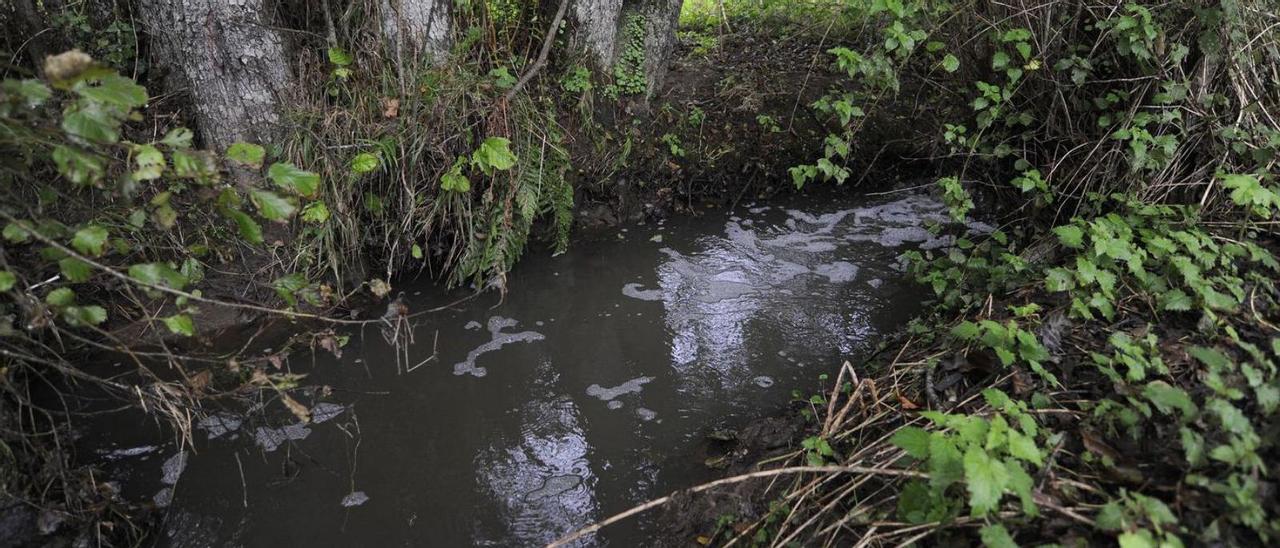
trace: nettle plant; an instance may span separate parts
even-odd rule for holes
[[[130,79],[95,64],[86,54],[75,51],[52,57],[44,68],[49,80],[4,80],[0,85],[0,149],[20,160],[0,180],[7,190],[0,208],[5,243],[0,285],[19,304],[32,331],[60,321],[71,327],[95,327],[109,320],[107,308],[87,301],[105,289],[173,299],[162,321],[173,334],[194,335],[196,304],[204,300],[199,289],[191,289],[203,279],[206,262],[234,260],[236,242],[257,247],[267,243],[262,223],[287,224],[304,203],[314,217],[323,206],[316,195],[321,177],[285,162],[266,164],[267,151],[260,145],[236,142],[220,157],[211,151],[192,148],[193,132],[175,127],[158,140],[131,141],[126,125],[143,119],[138,110],[148,102],[147,90]],[[324,291],[296,276],[283,278],[274,286],[292,305],[298,295],[320,305]],[[214,237],[192,237],[188,234],[206,234]]]

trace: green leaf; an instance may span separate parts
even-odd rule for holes
[[[134,159],[138,169],[133,174],[134,180],[151,180],[158,179],[162,174],[166,166],[164,155],[155,147],[151,145],[137,145],[134,150]]]
[[[54,148],[52,156],[60,174],[76,185],[92,185],[100,181],[105,171],[102,161],[97,157],[67,146],[61,145]]]
[[[122,108],[126,110],[144,106],[148,99],[146,89],[142,86],[137,84],[131,79],[115,74],[100,79],[98,85],[91,85],[86,82],[79,83],[74,87],[74,91],[83,97]]]
[[[964,456],[964,473],[967,489],[970,495],[969,501],[973,516],[978,517],[985,516],[998,507],[1000,499],[1009,477],[1003,463],[993,458],[984,450],[979,447],[970,447]]]
[[[340,67],[344,67],[352,64],[353,60],[352,56],[340,48],[334,47],[328,49],[327,54],[328,58],[331,63]]]
[[[958,58],[951,54],[947,54],[942,61],[943,68],[949,73],[953,73],[957,71],[960,65],[960,62]]]
[[[172,333],[190,337],[195,335],[195,329],[193,321],[189,315],[183,314],[179,314],[163,318],[165,324]]]
[[[424,256],[422,248],[417,244],[413,244],[411,248],[411,256],[415,259],[421,260]]]
[[[1169,414],[1175,409],[1182,413],[1183,418],[1193,418],[1199,410],[1185,391],[1160,380],[1156,380],[1147,384],[1143,390],[1143,395],[1155,405],[1162,413]]]
[[[929,457],[929,446],[931,434],[922,428],[916,427],[904,427],[896,432],[890,440],[890,443],[904,450],[911,456],[917,459],[923,460]]]
[[[929,465],[930,483],[936,490],[942,490],[954,483],[964,478],[963,458],[954,441],[943,435],[935,433],[931,435],[929,445]]]
[[[97,325],[103,323],[107,318],[107,312],[103,307],[94,305],[88,306],[68,306],[62,310],[62,315],[71,325]]]
[[[1008,66],[1010,59],[1009,55],[1002,51],[1000,51],[995,53],[992,59],[992,68],[996,70],[1002,70]]]
[[[1080,249],[1083,245],[1083,232],[1080,227],[1073,225],[1065,225],[1053,228],[1054,233],[1058,236],[1059,240],[1064,246],[1075,249]]]
[[[67,280],[73,283],[81,283],[89,280],[92,276],[92,269],[89,264],[73,257],[67,257],[59,260],[59,267],[62,274]]]
[[[277,279],[273,282],[273,287],[278,295],[290,306],[293,307],[297,305],[296,295],[308,287],[308,282],[304,275],[300,273],[293,273]]]
[[[469,179],[461,173],[462,162],[460,158],[441,179],[441,189],[446,191],[463,193],[469,191],[471,187]]]
[[[0,272],[0,292],[6,292],[13,288],[17,280],[16,276],[12,273],[6,270]]]
[[[79,109],[67,114],[64,118],[61,126],[68,134],[94,144],[109,144],[116,143],[119,139],[118,129],[119,123],[112,118],[110,114],[98,108],[89,107]]]
[[[71,242],[72,247],[82,254],[96,257],[101,255],[109,236],[108,230],[98,225],[90,225],[77,231],[74,236]]]
[[[23,98],[27,108],[37,108],[52,96],[52,91],[43,82],[33,79],[25,79],[23,80],[5,80],[0,83],[0,88],[6,92]]]
[[[301,215],[301,219],[306,222],[318,224],[322,224],[328,220],[330,216],[329,210],[324,202],[316,201],[308,204],[304,207]]]
[[[1164,292],[1159,298],[1160,306],[1162,310],[1173,311],[1190,311],[1194,303],[1193,299],[1183,291],[1177,288]]]
[[[376,154],[370,153],[361,153],[353,157],[350,163],[350,169],[353,174],[362,174],[374,171],[380,166],[380,159]]]
[[[980,533],[980,537],[984,546],[988,548],[1017,548],[1018,545],[1004,526],[1000,524],[991,524],[981,528]]]
[[[297,207],[292,199],[280,196],[270,191],[255,189],[250,189],[250,197],[261,216],[266,219],[277,222],[285,222],[297,212]]]
[[[1190,355],[1206,365],[1214,372],[1234,369],[1234,363],[1225,355],[1216,349],[1212,348],[1197,346],[1193,346],[1188,351]]]
[[[30,232],[17,223],[11,222],[4,227],[2,234],[4,239],[11,243],[18,244],[25,243],[30,240]]]
[[[186,128],[179,127],[169,131],[159,143],[175,149],[185,149],[190,148],[194,137],[193,132]]]
[[[256,169],[260,169],[266,156],[266,150],[261,146],[256,144],[243,142],[236,142],[229,146],[225,154],[226,158],[238,164]]]
[[[512,168],[518,159],[510,150],[510,140],[500,137],[489,137],[484,140],[472,155],[472,163],[477,166],[487,174],[491,175],[497,170],[506,170]]]
[[[962,340],[967,341],[977,339],[980,334],[980,329],[977,324],[969,321],[962,321],[951,329],[951,335]]]
[[[268,175],[278,186],[305,197],[314,197],[321,181],[319,175],[299,168],[290,163],[275,163],[269,168]]]
[[[236,225],[241,238],[254,245],[259,245],[263,243],[264,239],[262,229],[258,223],[248,214],[238,209],[232,209],[228,208],[223,214],[230,218]]]
[[[59,307],[71,306],[75,304],[76,298],[74,291],[66,287],[60,287],[50,292],[45,298],[45,302],[52,306]]]
[[[168,264],[156,262],[157,263],[141,263],[130,266],[128,270],[129,275],[136,280],[150,285],[163,286],[178,290],[183,289],[188,282],[187,278]]]

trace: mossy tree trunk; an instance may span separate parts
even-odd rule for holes
[[[206,145],[220,151],[237,141],[272,143],[279,137],[282,108],[294,85],[294,79],[289,68],[282,37],[273,24],[265,0],[142,0],[142,14],[153,45],[155,61],[169,70],[192,100],[197,128]]]
[[[676,31],[683,0],[575,0],[572,12],[574,17],[571,43],[576,50],[586,53],[597,70],[614,78],[619,77],[618,72],[642,71],[647,95],[652,95],[662,85],[676,42]]]

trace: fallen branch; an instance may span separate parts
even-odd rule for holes
[[[516,95],[545,65],[561,23],[567,11],[569,0],[561,0],[558,10],[549,27],[537,59],[506,94],[504,98],[506,102],[510,102]]]

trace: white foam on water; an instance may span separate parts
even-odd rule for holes
[[[495,316],[488,319],[488,329],[492,337],[490,341],[483,344],[469,352],[465,360],[454,365],[454,375],[460,375],[469,374],[476,377],[482,377],[487,375],[487,368],[476,366],[476,360],[483,354],[497,350],[506,345],[521,342],[531,342],[544,340],[546,336],[535,331],[526,331],[506,334],[503,330],[517,325],[519,321],[499,316]]]
[[[265,452],[273,452],[288,441],[296,441],[304,439],[310,435],[311,429],[306,427],[303,423],[295,423],[280,428],[258,427],[254,432],[255,443],[261,447]]]
[[[812,270],[815,274],[826,277],[832,283],[845,283],[852,282],[856,277],[859,270],[858,266],[845,261],[836,261],[836,262],[818,265]]]
[[[663,299],[663,293],[661,289],[643,289],[644,285],[637,283],[628,283],[622,287],[622,294],[628,297],[645,301],[659,301]]]
[[[636,416],[642,420],[647,422],[656,419],[657,413],[652,410],[642,407],[638,407],[635,411]]]
[[[653,377],[642,376],[627,381],[617,386],[609,388],[603,387],[598,384],[593,384],[588,387],[586,391],[587,395],[596,397],[603,401],[611,401],[625,394],[641,392],[644,385],[654,380]]]
[[[362,491],[354,491],[345,496],[341,501],[341,506],[348,508],[362,505],[368,501],[369,499],[368,495]]]

